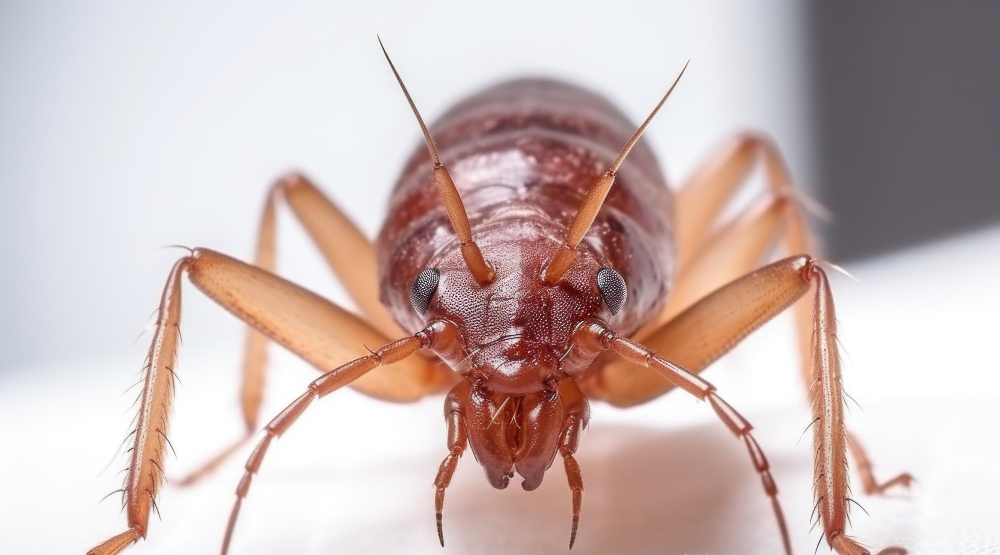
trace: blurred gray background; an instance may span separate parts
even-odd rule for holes
[[[809,66],[816,137],[817,184],[825,204],[836,214],[836,224],[825,233],[831,256],[840,259],[868,256],[979,228],[1000,220],[1000,188],[995,162],[1000,151],[1000,40],[996,29],[1000,18],[1000,3],[972,1],[936,2],[889,1],[885,2],[813,2],[808,9],[811,51]],[[1000,249],[983,255],[1000,256]]]
[[[228,3],[139,6],[123,2],[4,2],[0,8],[0,165],[3,177],[0,210],[0,246],[5,256],[0,277],[0,374],[57,361],[68,371],[76,360],[129,353],[140,361],[144,343],[128,344],[145,325],[176,252],[156,250],[167,244],[203,245],[248,258],[263,196],[271,179],[292,168],[306,171],[373,236],[401,161],[418,142],[417,130],[376,46],[375,32],[381,33],[428,120],[467,94],[504,78],[532,74],[566,79],[601,91],[633,118],[640,120],[687,57],[693,62],[683,82],[647,135],[675,185],[736,131],[755,128],[775,137],[796,178],[834,211],[836,222],[818,227],[831,257],[839,261],[874,255],[995,223],[1000,213],[994,168],[1000,119],[996,3],[864,2],[681,2],[533,7],[366,5]],[[281,273],[336,300],[347,301],[297,226],[281,218]],[[194,347],[238,353],[240,325],[189,289],[184,322]]]

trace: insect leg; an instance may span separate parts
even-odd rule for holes
[[[115,555],[147,535],[149,515],[160,487],[164,480],[163,472],[170,407],[173,399],[176,355],[179,338],[181,307],[181,277],[193,260],[189,257],[178,261],[170,272],[161,297],[155,329],[144,369],[144,385],[141,394],[129,466],[123,487],[124,503],[127,509],[128,530],[109,539],[88,551],[88,555]]]
[[[716,289],[759,267],[781,236],[789,212],[799,209],[793,199],[785,195],[770,194],[729,222],[725,223],[706,240],[698,254],[685,266],[679,269],[679,275],[668,298],[667,305],[656,320],[652,321],[631,337],[638,341],[642,341],[658,328]]]
[[[827,212],[794,184],[780,151],[771,138],[753,133],[742,133],[734,138],[695,173],[677,195],[677,233],[680,272],[675,293],[663,312],[633,335],[640,341],[709,292],[753,270],[776,240],[781,239],[786,255],[817,252],[802,207],[807,207],[829,219]],[[772,195],[763,211],[752,210],[739,220],[714,233],[710,231],[727,203],[747,181],[747,177],[758,159],[762,163],[768,188]],[[811,305],[804,300],[795,304],[794,311],[798,331],[804,383],[811,384],[810,363],[810,345],[812,329]],[[767,241],[767,230],[773,233]]]
[[[267,196],[261,217],[255,261],[255,265],[270,272],[275,273],[276,211],[282,200],[287,204],[359,308],[361,314],[368,323],[387,337],[398,336],[403,333],[379,301],[374,249],[370,242],[333,202],[301,174],[292,173],[276,181]],[[263,388],[267,338],[251,328],[248,335],[245,356],[244,384],[242,392],[242,406],[248,435],[256,431]],[[392,391],[375,391],[382,397],[392,397]]]
[[[847,436],[843,421],[843,398],[832,295],[826,275],[811,257],[798,255],[770,264],[718,289],[685,311],[648,338],[644,344],[685,368],[697,372],[724,354],[746,336],[814,288],[812,347],[810,353],[813,379],[810,386],[814,425],[816,496],[817,507],[828,543],[842,555],[868,553],[846,536],[847,496]],[[605,377],[602,391],[610,401],[627,404],[633,401],[627,388],[619,389]],[[662,370],[634,357],[612,364],[620,366],[618,376],[628,367],[647,366],[663,374]],[[686,388],[684,384],[671,380],[674,385]],[[899,478],[896,483],[903,483],[908,478]]]
[[[279,437],[286,432],[314,401],[346,385],[375,368],[404,360],[421,348],[430,346],[430,332],[422,331],[410,337],[403,338],[387,344],[371,354],[341,365],[318,378],[309,385],[306,392],[291,403],[272,420],[264,429],[264,435],[249,457],[245,465],[245,471],[236,490],[236,499],[227,526],[221,551],[223,555],[227,553],[241,506],[249,491],[253,476],[258,472],[272,440]]]
[[[706,162],[687,182],[677,194],[676,227],[680,266],[684,267],[703,252],[704,243],[710,235],[709,231],[726,205],[746,179],[757,160],[762,160],[769,189],[780,196],[790,195],[794,198],[807,199],[793,184],[783,159],[776,145],[766,137],[751,133],[745,133],[737,136]],[[788,251],[792,253],[811,251],[805,220],[800,211],[787,213],[786,223],[792,228],[786,241]]]
[[[129,530],[93,549],[92,553],[105,555],[117,553],[146,535],[149,514],[162,481],[171,401],[181,312],[181,277],[185,272],[198,289],[235,315],[320,369],[330,369],[340,361],[358,355],[364,345],[380,345],[389,340],[359,318],[317,295],[262,269],[207,249],[194,249],[191,254],[176,263],[167,281],[161,300],[156,328],[148,356],[131,461],[124,488]],[[415,357],[386,368],[378,379],[392,383],[414,399],[431,389],[435,382],[428,361]]]
[[[643,326],[632,338],[642,341],[650,333],[708,292],[752,270],[758,265],[777,239],[783,238],[786,254],[813,253],[812,239],[802,210],[803,206],[813,206],[817,212],[826,212],[792,183],[780,153],[772,141],[759,135],[745,133],[734,138],[700,168],[677,193],[677,202],[675,234],[678,246],[678,280],[663,311]],[[769,195],[761,204],[745,211],[733,222],[719,222],[723,209],[736,194],[750,182],[747,178],[759,159],[763,162]]]
[[[727,248],[717,239],[720,233],[712,234],[709,230],[727,203],[747,180],[750,171],[758,160],[762,162],[768,189],[779,203],[781,227],[774,232],[773,240],[781,239],[785,255],[817,252],[802,207],[808,207],[826,218],[830,218],[826,211],[794,184],[781,153],[775,143],[768,137],[753,133],[744,133],[737,136],[694,175],[678,194],[677,229],[680,271],[678,290],[699,288],[682,286],[680,282],[704,282],[701,293],[706,293],[751,271],[765,254],[771,243],[753,245],[741,242],[749,250],[725,263],[711,265],[711,260],[719,260],[720,251]],[[795,304],[794,311],[799,338],[804,384],[811,384],[810,363],[810,345],[812,329],[811,305],[804,300]],[[701,295],[682,295],[675,298],[654,323],[645,327],[637,337],[644,341],[646,335],[697,300]],[[751,228],[757,233],[768,223],[760,222]],[[736,261],[750,261],[749,265],[740,266]],[[786,202],[793,199],[799,202]]]
[[[699,372],[723,355],[744,338],[807,293],[810,287],[809,281],[801,279],[800,272],[811,260],[809,256],[801,255],[787,258],[760,268],[717,289],[644,339],[643,343],[681,366],[694,372]],[[604,369],[600,378],[598,395],[614,405],[630,406],[655,398],[674,386],[663,382],[657,373],[624,360],[610,362]],[[659,383],[651,381],[651,377],[659,379]]]
[[[810,263],[804,270],[804,276],[815,284],[812,354],[813,384],[809,387],[814,421],[814,473],[816,477],[814,494],[818,510],[818,517],[823,527],[827,543],[841,555],[869,555],[868,551],[846,535],[848,509],[847,434],[843,419],[844,399],[838,348],[836,341],[836,319],[831,290],[825,271]]]
[[[571,536],[569,542],[569,549],[573,548],[577,533],[581,511],[584,486],[581,470],[574,456],[579,446],[580,436],[588,424],[590,415],[589,404],[586,397],[573,379],[565,379],[560,382],[559,393],[562,398],[565,412],[565,421],[560,439],[559,450],[564,460],[564,465],[572,495],[572,515]]]
[[[332,270],[339,278],[369,324],[387,336],[397,336],[403,333],[378,300],[376,266],[373,246],[357,227],[338,209],[336,205],[305,177],[297,173],[291,173],[277,180],[271,187],[264,204],[259,225],[254,265],[273,273],[276,266],[276,210],[283,200],[302,224]],[[190,485],[211,473],[249,440],[257,429],[265,383],[268,338],[249,326],[244,350],[243,377],[240,395],[246,434],[178,482],[181,485]],[[386,398],[393,397],[393,390],[367,391]]]
[[[707,294],[753,270],[779,238],[786,254],[815,253],[814,242],[805,218],[804,207],[825,216],[825,211],[794,185],[778,147],[768,137],[745,132],[733,139],[698,170],[678,194],[676,210],[680,265],[678,280],[664,311],[632,336],[636,339],[648,343],[652,334]],[[746,182],[750,171],[758,160],[762,162],[770,196],[735,220],[714,231],[710,231],[725,205]],[[606,383],[630,384],[632,403],[655,397],[670,388],[653,373],[642,368],[617,369],[607,371]],[[811,368],[811,346],[813,327],[812,306],[805,298],[793,304],[802,361],[800,366],[804,385],[808,388],[813,380]],[[879,484],[872,473],[870,462],[856,439],[848,443],[867,493],[882,493],[889,487],[909,484],[913,477],[904,473]],[[761,318],[761,323],[769,319],[771,315]]]
[[[445,402],[445,417],[447,425],[447,445],[449,453],[442,462],[434,481],[436,490],[435,497],[435,515],[437,531],[440,544],[444,547],[442,516],[445,491],[451,481],[459,460],[464,452],[468,443],[467,432],[464,414],[463,400],[468,399],[470,392],[470,381],[463,380],[449,392]]]
[[[454,348],[454,338],[457,333],[453,325],[437,320],[412,336],[400,339],[387,344],[368,355],[339,366],[321,376],[309,384],[306,392],[291,403],[264,428],[264,435],[247,460],[244,473],[237,487],[235,500],[225,533],[221,553],[225,555],[228,551],[240,509],[248,493],[253,477],[259,470],[272,440],[284,434],[315,400],[351,383],[376,368],[398,366],[410,363],[427,364],[412,355],[422,347],[440,352]],[[330,327],[319,331],[327,334]]]
[[[268,200],[284,198],[291,209],[358,307],[361,315],[377,329],[387,336],[397,336],[404,333],[379,300],[378,283],[374,247],[357,226],[323,193],[302,175],[293,173],[281,179],[274,187],[274,193]]]
[[[714,386],[697,375],[671,362],[657,356],[646,347],[618,336],[608,329],[600,333],[602,343],[620,357],[632,363],[653,369],[670,382],[702,400],[708,400],[721,421],[730,429],[737,438],[743,440],[755,469],[760,476],[766,493],[770,499],[775,515],[786,555],[791,555],[791,547],[786,523],[777,496],[778,490],[771,474],[769,464],[761,448],[753,436],[751,424],[717,394]]]
[[[913,476],[906,471],[880,484],[875,477],[872,470],[872,463],[863,447],[857,438],[848,432],[847,441],[849,450],[855,462],[855,467],[861,479],[865,493],[870,495],[881,494],[894,487],[899,486],[908,488],[914,480]]]

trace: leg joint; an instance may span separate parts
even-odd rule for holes
[[[300,172],[293,171],[285,174],[279,177],[272,186],[271,190],[273,194],[277,195],[300,186],[310,184],[309,180]]]

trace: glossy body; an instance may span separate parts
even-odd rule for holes
[[[448,452],[434,481],[437,533],[443,546],[443,498],[465,449],[470,446],[491,485],[503,489],[517,472],[526,491],[537,487],[558,453],[562,456],[572,500],[571,549],[575,543],[585,485],[575,455],[589,418],[589,398],[625,406],[653,399],[674,386],[707,403],[742,444],[772,506],[786,555],[791,545],[774,478],[750,423],[697,374],[760,326],[813,289],[813,309],[799,303],[797,330],[807,357],[804,367],[814,418],[816,515],[828,544],[841,555],[864,555],[869,552],[848,536],[847,432],[842,420],[842,390],[832,294],[825,274],[809,254],[808,235],[781,157],[771,142],[758,136],[741,135],[690,179],[674,200],[650,149],[638,139],[682,76],[684,69],[638,130],[606,100],[576,87],[548,80],[512,80],[471,97],[445,114],[429,132],[404,86],[403,91],[421,127],[427,148],[411,155],[394,190],[386,222],[375,246],[308,180],[297,173],[278,180],[264,205],[254,265],[205,248],[194,248],[176,264],[163,291],[154,337],[147,357],[130,462],[122,490],[129,528],[90,550],[93,555],[115,555],[145,536],[161,483],[180,324],[181,279],[184,274],[203,293],[249,325],[241,395],[247,435],[181,483],[190,483],[210,471],[255,434],[261,437],[245,464],[221,550],[227,554],[241,507],[271,445],[317,401],[347,385],[383,400],[406,402],[443,390]],[[359,316],[275,274],[275,209],[281,199],[291,208],[358,305]],[[269,340],[282,345],[324,372],[256,434]],[[714,222],[757,158],[763,161],[772,198],[718,228]],[[867,493],[911,482],[905,473],[879,485],[861,448],[851,443]],[[792,255],[757,269],[757,264],[780,237]],[[441,361],[414,355],[423,349],[435,353]]]
[[[494,487],[506,487],[513,467],[523,476],[525,489],[535,489],[554,458],[566,417],[566,395],[556,395],[559,380],[601,370],[594,362],[597,352],[569,357],[571,335],[579,324],[596,317],[629,334],[662,309],[674,275],[671,195],[650,148],[640,141],[579,250],[578,258],[557,285],[543,284],[542,273],[557,251],[584,195],[615,157],[636,127],[607,101],[583,89],[555,81],[521,80],[501,84],[467,99],[445,114],[430,130],[437,140],[442,163],[448,166],[466,208],[475,240],[497,275],[492,283],[480,287],[468,270],[431,175],[432,161],[425,149],[418,149],[407,163],[392,196],[389,215],[378,240],[378,262],[382,300],[398,322],[412,333],[439,319],[452,323],[460,330],[463,347],[445,362],[471,384],[472,392],[459,388],[450,397],[455,407],[472,407],[465,412],[482,413],[485,426],[467,415],[466,426],[472,448]],[[615,268],[628,286],[628,303],[613,316],[602,299],[595,276],[601,267]],[[441,276],[437,291],[423,315],[416,314],[406,292],[424,268],[437,268]],[[576,411],[586,416],[586,398],[573,394]]]
[[[562,281],[552,288],[541,284],[541,272],[554,254],[586,191],[611,162],[636,127],[606,100],[582,89],[556,81],[522,80],[501,84],[469,98],[449,111],[431,128],[468,211],[474,235],[488,263],[498,272],[494,283],[480,288],[466,269],[440,197],[430,177],[431,163],[426,151],[419,147],[407,163],[393,193],[388,216],[377,243],[381,298],[396,320],[408,331],[418,331],[434,318],[451,320],[465,332],[464,343],[469,352],[502,337],[521,333],[520,339],[478,356],[479,360],[493,357],[496,367],[506,361],[500,351],[522,351],[548,363],[565,353],[572,329],[587,318],[598,317],[628,335],[664,306],[675,273],[671,194],[650,148],[640,140],[580,249],[581,255]],[[628,287],[628,301],[617,315],[608,314],[594,280],[600,267],[612,267],[622,275]],[[412,309],[407,292],[416,275],[425,268],[438,268],[442,274],[439,289],[423,318]],[[539,390],[541,379],[511,378],[510,365],[489,376],[492,390],[516,395]],[[466,364],[457,371],[466,375],[477,364]]]

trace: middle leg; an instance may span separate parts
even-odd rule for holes
[[[366,322],[387,337],[399,336],[403,333],[378,300],[378,292],[374,248],[365,236],[336,205],[303,175],[292,173],[276,180],[266,197],[260,220],[254,262],[257,267],[272,273],[276,273],[276,214],[279,204],[284,202],[303,226],[333,272],[342,282]],[[267,337],[250,327],[247,335],[243,367],[243,383],[241,389],[241,404],[247,435],[256,432],[265,380]],[[398,398],[397,392],[379,387],[379,383],[370,378],[362,378],[353,386],[373,396],[402,401],[412,400],[408,398]]]
[[[673,362],[660,357],[647,347],[619,336],[598,320],[592,320],[578,327],[574,335],[573,347],[591,353],[609,350],[631,364],[652,369],[675,386],[702,400],[707,400],[725,426],[745,444],[754,468],[760,477],[765,491],[771,502],[786,555],[791,555],[791,546],[786,522],[777,497],[778,490],[771,473],[769,464],[760,446],[752,434],[752,426],[744,417],[718,395],[715,387],[704,379]]]
[[[402,332],[379,302],[374,249],[371,243],[340,209],[302,174],[292,173],[277,180],[267,194],[259,222],[254,265],[271,273],[276,272],[276,212],[281,203],[287,204],[334,273],[338,277],[368,323],[387,337],[399,336]],[[245,444],[257,430],[266,378],[268,337],[248,325],[244,348],[240,393],[240,404],[245,426],[245,434],[176,483],[183,486],[190,485],[207,476]],[[393,388],[381,387],[384,383],[367,376],[350,385],[370,395],[396,401],[412,400]]]
[[[677,231],[680,271],[675,288],[664,311],[632,336],[659,351],[672,353],[678,348],[680,337],[689,342],[690,325],[699,319],[679,316],[712,292],[753,271],[777,241],[782,241],[786,254],[813,253],[813,241],[802,207],[814,202],[794,185],[778,147],[767,137],[747,132],[738,136],[700,168],[678,194]],[[672,387],[657,374],[648,369],[621,362],[605,368],[602,377],[616,403],[631,405],[659,396]],[[713,355],[681,365],[698,372],[746,336],[788,306],[769,304],[766,299],[747,303],[747,298],[728,298],[733,309],[749,304],[757,311],[750,320],[737,322],[731,333],[719,332],[716,340],[708,334],[702,346],[684,348]],[[745,181],[747,176],[757,160],[763,165],[769,196],[732,221],[711,230],[725,205]],[[808,287],[791,302],[801,359],[802,382],[807,391],[815,380],[812,371],[813,310],[807,298]],[[880,484],[872,472],[872,464],[855,436],[847,440],[866,493],[882,493],[889,487],[909,484],[913,478],[905,472]],[[759,289],[745,289],[748,295]],[[821,207],[814,207],[816,212],[825,212]]]

